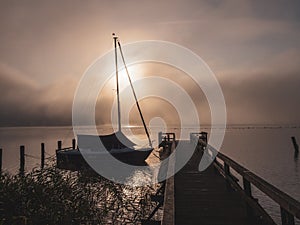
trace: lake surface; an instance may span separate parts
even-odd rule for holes
[[[284,127],[278,126],[250,126],[229,126],[226,131],[225,137],[221,151],[250,170],[299,201],[300,201],[300,185],[299,158],[294,156],[294,149],[291,140],[291,136],[295,136],[300,144],[300,128],[288,126]],[[0,128],[0,146],[3,150],[3,168],[11,172],[16,172],[19,167],[19,145],[25,145],[25,151],[28,156],[26,158],[26,168],[27,170],[40,165],[40,144],[44,141],[46,148],[46,157],[54,157],[58,139],[62,141],[64,147],[70,146],[74,137],[72,127],[13,127],[11,128]],[[254,189],[254,195],[260,199],[260,203],[266,207],[266,208],[279,224],[280,218],[279,207],[258,191]],[[143,135],[143,129],[138,127],[132,127],[131,131],[139,137]],[[108,133],[112,130],[106,127],[97,129],[102,133]],[[157,133],[160,128],[151,129],[154,138],[157,139]],[[179,134],[180,129],[174,128],[168,131]],[[210,127],[203,127],[203,131],[209,132]],[[300,224],[298,220],[295,224]],[[190,132],[194,131],[191,127]]]

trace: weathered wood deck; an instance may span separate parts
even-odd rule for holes
[[[228,186],[224,178],[216,169],[212,163],[205,171],[201,172],[198,171],[198,166],[203,153],[202,151],[196,150],[192,157],[182,170],[179,171],[175,176],[174,182],[175,186],[175,224],[180,225],[198,224],[209,225],[219,225],[236,224],[240,225],[255,224],[263,224],[262,222],[254,219],[247,216],[247,210],[245,201],[243,201],[238,193]],[[190,148],[192,147],[189,141],[184,142],[185,148]]]

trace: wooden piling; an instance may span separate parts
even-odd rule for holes
[[[2,173],[2,150],[0,147],[0,176]]]
[[[23,175],[25,170],[25,146],[23,145],[21,146],[20,147],[20,174]]]
[[[72,139],[72,148],[75,149],[76,149],[76,139]]]
[[[44,167],[45,159],[45,144],[43,143],[41,143],[41,169],[45,168]]]
[[[57,141],[57,148],[58,150],[62,149],[62,141]]]
[[[162,142],[162,132],[159,132],[158,135],[158,146],[160,146]]]
[[[295,152],[295,153],[299,153],[299,147],[297,143],[296,138],[293,136],[291,137]]]

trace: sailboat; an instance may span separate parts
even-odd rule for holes
[[[70,148],[56,150],[57,168],[76,170],[87,167],[88,166],[80,152],[84,151],[85,156],[101,159],[102,154],[110,154],[118,160],[131,165],[145,165],[145,161],[149,156],[153,150],[152,143],[135,91],[126,65],[120,42],[117,36],[113,32],[114,48],[115,56],[116,78],[117,105],[118,111],[118,130],[112,134],[106,135],[77,135],[78,147],[76,149]],[[118,61],[117,52],[119,48],[120,53],[127,75],[140,117],[150,146],[144,147],[138,146],[126,137],[122,132],[120,107],[119,84]],[[98,145],[100,139],[104,148],[100,149]]]

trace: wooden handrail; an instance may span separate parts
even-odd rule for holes
[[[222,160],[224,164],[235,171],[243,177],[244,184],[249,181],[248,190],[244,189],[245,195],[247,191],[251,193],[251,184],[253,185],[269,197],[280,206],[281,214],[282,224],[294,224],[294,217],[300,219],[300,202],[291,197],[263,179],[239,164],[222,153],[216,151],[211,145],[207,144],[207,149],[211,151],[216,158]]]
[[[299,202],[293,198],[266,181],[247,169],[231,159],[222,153],[219,152],[217,155],[217,158],[220,159],[232,168],[239,174],[248,181],[255,186],[264,193],[286,210],[295,216],[300,219],[300,202]],[[207,148],[211,148],[210,144]]]
[[[240,186],[231,174],[230,169],[231,168],[240,175],[243,179],[244,189],[243,187],[244,194],[253,199],[251,192],[251,184],[253,185],[265,194],[280,206],[281,212],[281,216],[282,224],[286,225],[290,224],[294,224],[294,217],[300,219],[300,202],[291,197],[263,179],[222,153],[217,151],[216,149],[199,138],[197,143],[206,151],[209,151],[215,158],[215,165],[219,170],[221,169],[222,175],[228,180],[236,186],[236,185]],[[216,159],[223,161],[224,166],[220,167],[220,163]],[[195,137],[191,134],[191,138],[195,142]]]

